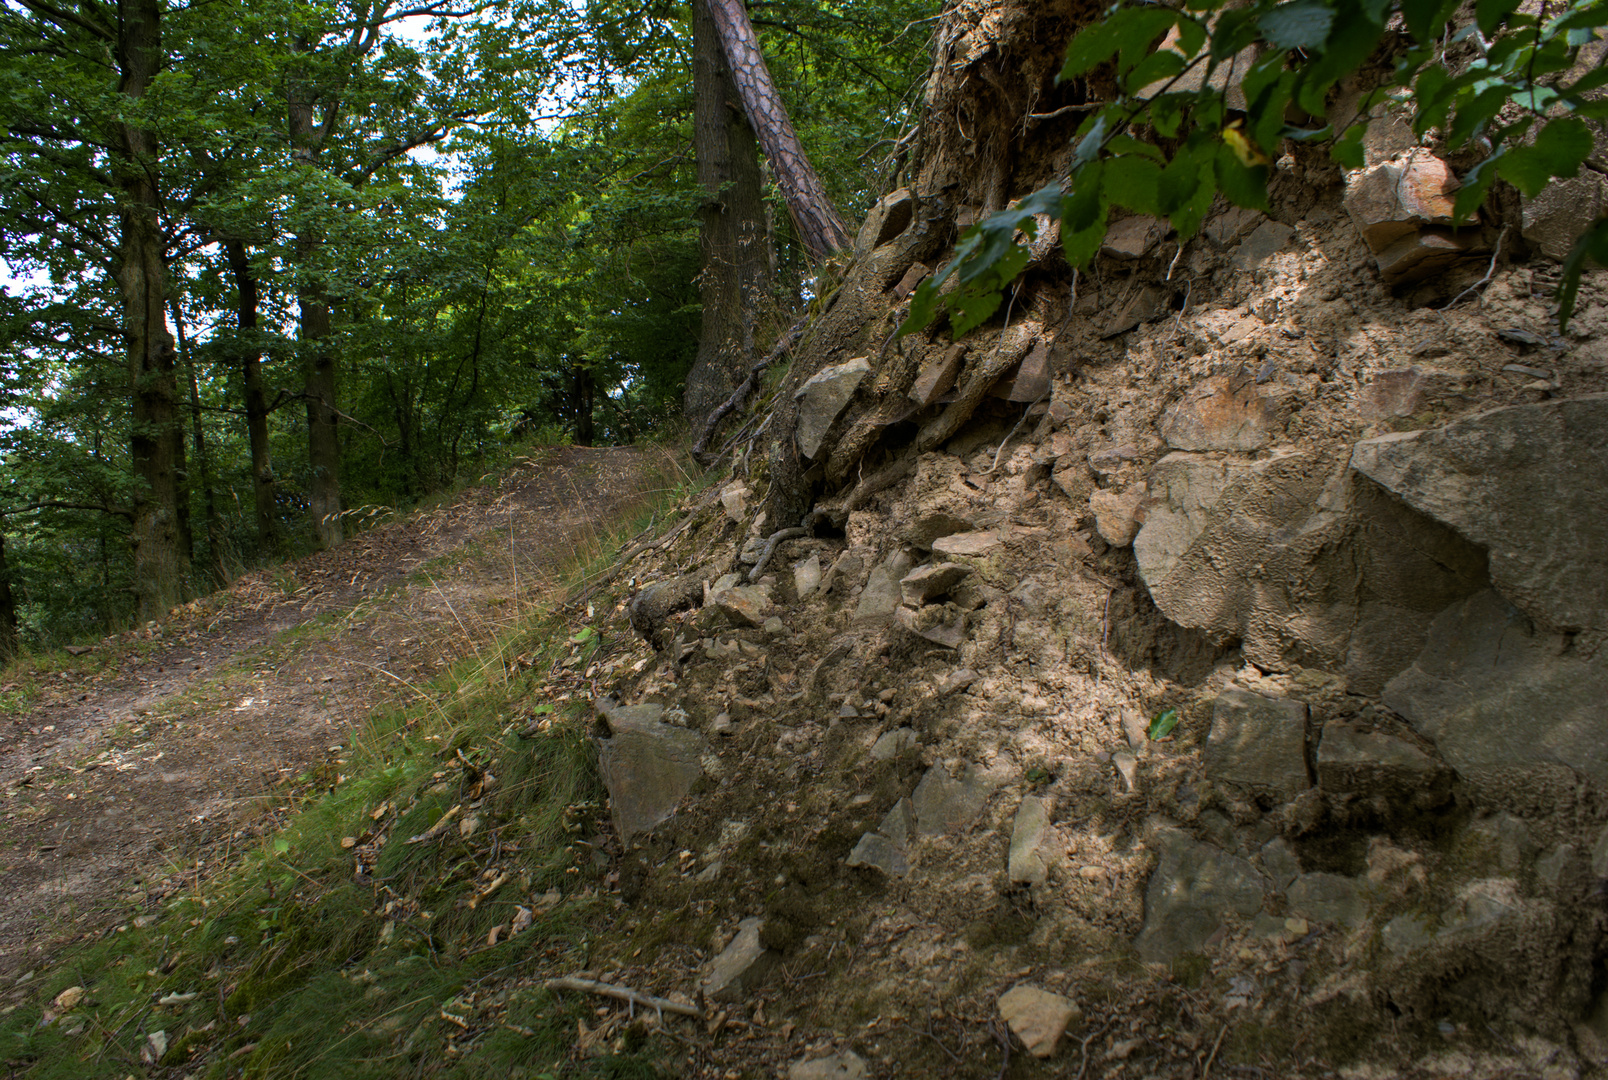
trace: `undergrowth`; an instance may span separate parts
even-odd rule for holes
[[[586,602],[574,620],[551,597],[533,598],[487,633],[473,654],[427,684],[413,686],[411,701],[373,714],[347,754],[303,780],[319,793],[298,807],[284,827],[226,869],[169,894],[163,905],[78,946],[32,978],[0,1016],[0,1047],[13,1075],[46,1078],[140,1078],[643,1077],[662,1075],[655,1042],[638,1031],[607,1046],[585,1045],[592,1002],[544,990],[545,978],[586,968],[591,942],[608,929],[615,903],[600,886],[607,862],[594,854],[605,800],[595,766],[585,695],[557,692],[557,682],[592,663],[600,638],[585,627]],[[596,580],[626,539],[663,526],[666,509],[687,493],[691,480],[682,472],[646,494],[649,506],[618,530],[576,540],[567,581],[571,590]]]

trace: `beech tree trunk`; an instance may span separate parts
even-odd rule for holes
[[[705,190],[700,235],[701,256],[700,291],[702,314],[698,353],[687,380],[683,406],[689,419],[701,420],[729,396],[754,359],[754,314],[771,287],[771,253],[756,140],[739,102],[708,0],[694,0],[695,149],[699,182]]]
[[[299,334],[304,350],[306,408],[308,425],[308,448],[311,477],[308,496],[309,513],[319,548],[332,548],[343,542],[344,534],[341,512],[339,414],[336,408],[336,364],[330,340],[331,324],[330,306],[320,290],[315,287],[302,290],[299,296]]]
[[[185,597],[190,569],[185,543],[187,496],[184,480],[183,418],[176,377],[176,348],[166,323],[167,277],[159,225],[155,135],[127,121],[116,127],[114,165],[120,190],[120,239],[115,276],[119,284],[131,390],[132,418],[130,444],[133,471],[142,482],[133,498],[130,542],[133,549],[134,589],[139,619],[157,619]],[[118,91],[133,103],[144,97],[162,63],[160,0],[125,0],[120,6],[117,58],[120,72]]]
[[[724,56],[749,121],[765,153],[805,247],[814,258],[825,258],[851,240],[847,227],[827,198],[822,184],[804,152],[771,77],[742,0],[707,0],[707,6],[715,24]]]
[[[240,336],[239,362],[244,386],[244,399],[253,484],[254,507],[259,545],[264,552],[279,553],[281,546],[281,537],[277,526],[273,467],[267,427],[268,407],[262,373],[262,351],[256,339],[259,316],[260,293],[244,243],[236,240],[223,241],[237,292],[236,318]]]

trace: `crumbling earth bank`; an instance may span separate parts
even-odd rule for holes
[[[996,1075],[1004,1054],[1045,1058],[1044,1075],[1326,1075],[1599,1075],[1608,1056],[1602,891],[1608,872],[1608,627],[1608,309],[1598,278],[1566,336],[1552,320],[1556,217],[1547,201],[1494,200],[1477,226],[1453,231],[1435,201],[1456,174],[1384,124],[1365,170],[1348,178],[1317,158],[1281,160],[1270,215],[1222,206],[1187,244],[1145,218],[1119,222],[1093,270],[1074,276],[1045,245],[1001,315],[957,345],[937,335],[888,341],[906,295],[967,221],[1051,176],[1066,133],[1051,119],[967,146],[954,127],[928,123],[917,181],[871,211],[840,294],[799,349],[772,416],[775,445],[753,447],[659,563],[639,563],[632,621],[657,650],[607,689],[600,743],[625,854],[620,885],[643,918],[644,941],[729,1010],[784,1032],[759,1055],[773,1071],[839,1053],[820,1075]],[[1065,44],[1007,9],[971,25],[962,6],[939,36],[950,59],[930,96],[950,109],[1046,115],[1065,103],[1044,87],[1017,100],[974,66]],[[1154,740],[1151,722],[1175,709],[1178,726]]]

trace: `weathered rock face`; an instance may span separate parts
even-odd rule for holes
[[[1145,925],[1135,944],[1141,957],[1148,962],[1167,962],[1187,953],[1199,952],[1227,915],[1253,916],[1263,904],[1263,880],[1249,862],[1197,841],[1174,829],[1161,836],[1161,856],[1145,897]]]
[[[1446,761],[1460,773],[1517,771],[1562,764],[1608,785],[1608,660],[1601,652],[1583,656],[1571,650],[1567,638],[1538,631],[1524,615],[1490,590],[1449,607],[1432,625],[1422,655],[1384,689],[1384,701],[1433,742]]]
[[[708,746],[702,734],[661,722],[663,707],[655,704],[621,707],[605,699],[598,704],[599,715],[611,737],[599,740],[599,771],[609,794],[614,824],[623,840],[648,832],[671,817],[703,773],[702,757]]]
[[[1478,231],[1452,229],[1455,192],[1460,185],[1446,163],[1427,152],[1416,148],[1396,160],[1365,169],[1350,178],[1344,204],[1377,259],[1382,278],[1391,285],[1421,279],[1444,268],[1474,250]]]
[[[750,997],[779,962],[779,957],[762,944],[763,921],[757,917],[741,920],[736,936],[714,961],[710,975],[703,986],[706,995],[717,1002],[741,1002]]]
[[[930,836],[961,830],[971,823],[987,800],[995,785],[990,777],[970,762],[961,767],[959,777],[952,777],[940,766],[935,766],[926,773],[910,798],[916,817],[916,829],[921,835]]]
[[[833,425],[846,409],[855,392],[870,371],[868,359],[861,357],[839,364],[824,368],[799,387],[795,394],[798,399],[798,419],[796,433],[800,453],[813,460]]]
[[[998,1005],[1002,1017],[1012,1031],[1033,1056],[1044,1059],[1053,1056],[1068,1025],[1078,1014],[1077,1005],[1065,997],[1032,986],[1016,986],[999,998]]]
[[[1540,625],[1558,631],[1608,630],[1608,454],[1608,394],[1504,408],[1461,419],[1438,429],[1373,438],[1356,444],[1352,466],[1422,513],[1445,523],[1473,542],[1489,549],[1492,585]]]
[[[1179,450],[1196,451],[1250,451],[1268,445],[1280,428],[1285,410],[1281,403],[1265,393],[1249,375],[1220,375],[1206,378],[1169,412],[1162,425],[1162,434],[1169,446]]]
[[[1450,603],[1485,586],[1484,552],[1449,529],[1400,506],[1366,481],[1355,483],[1333,457],[1315,452],[1284,452],[1256,461],[1180,453],[1168,454],[1152,470],[1145,523],[1133,542],[1140,573],[1158,607],[1173,621],[1225,639],[1241,639],[1245,656],[1267,669],[1287,670],[1295,664],[1344,673],[1353,692],[1374,693],[1417,654],[1430,621]]]
[[[1212,726],[1205,753],[1205,764],[1209,776],[1247,787],[1269,789],[1289,799],[1310,786],[1306,756],[1307,707],[1299,702],[1269,698],[1243,691],[1229,690],[1218,697],[1214,706]]]

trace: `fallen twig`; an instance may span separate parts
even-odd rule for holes
[[[1225,1023],[1217,1038],[1201,1073],[1201,1080],[1208,1080],[1212,1067],[1230,1024]]]
[[[664,1012],[670,1012],[702,1020],[704,1012],[694,1006],[647,994],[624,987],[592,980],[573,977],[561,977],[547,980],[543,985],[550,990],[569,990],[608,997]]]
[[[461,804],[456,804],[443,814],[441,818],[427,830],[408,839],[404,843],[410,845],[425,842],[439,837],[446,829],[449,824],[461,811]]]

